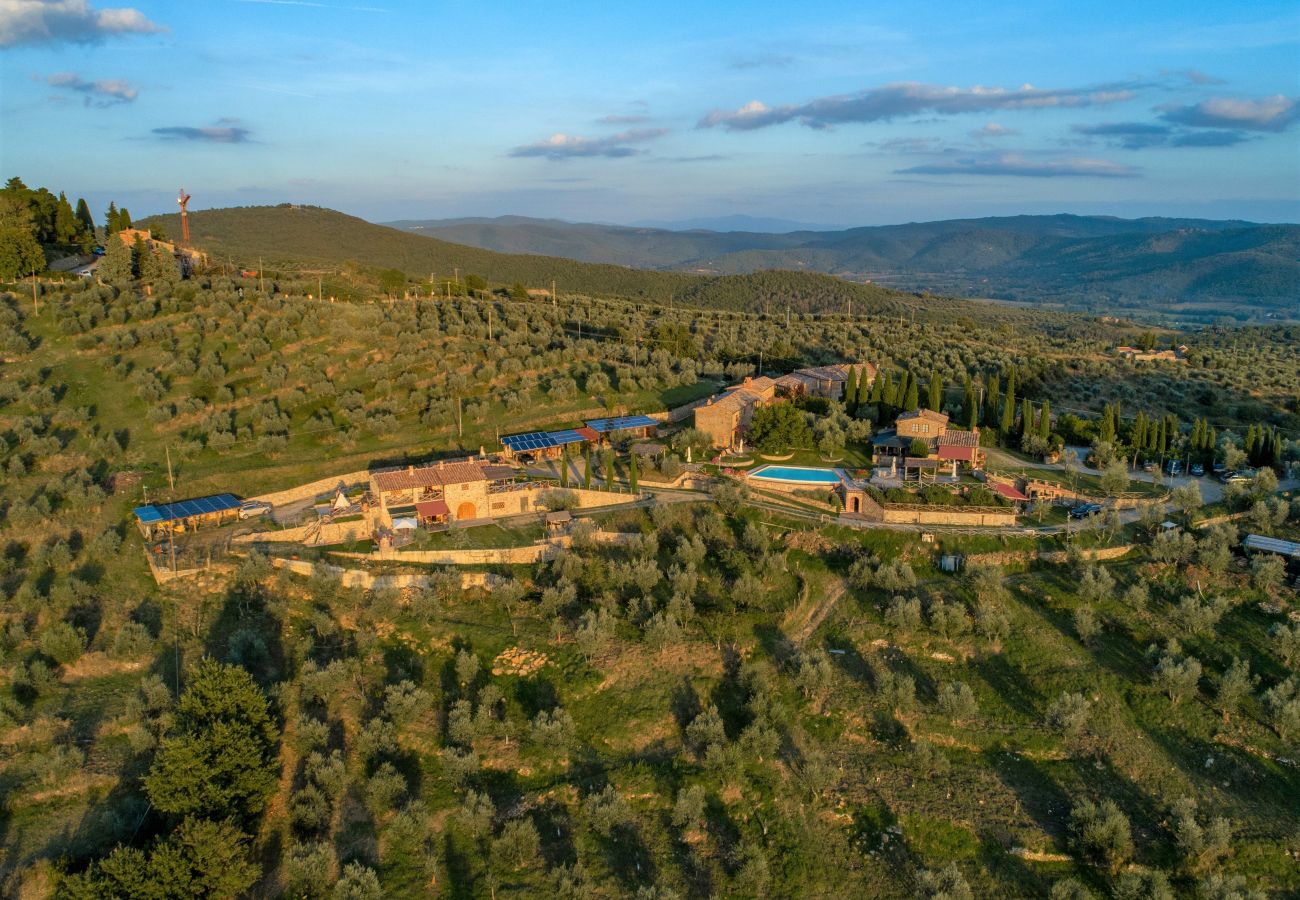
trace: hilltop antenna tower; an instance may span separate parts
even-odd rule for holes
[[[191,197],[182,187],[179,191],[178,198],[178,203],[180,210],[180,214],[181,230],[182,234],[181,239],[182,246],[188,247],[190,243],[190,234],[188,218],[187,205]]]

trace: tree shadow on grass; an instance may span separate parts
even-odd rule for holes
[[[988,750],[983,753],[984,762],[1015,795],[1039,828],[1064,845],[1072,803],[1070,797],[1045,770],[1042,764],[1018,755],[998,750]]]
[[[1043,704],[1043,697],[1033,686],[1031,681],[1009,663],[1004,654],[987,654],[970,665],[1002,699],[1009,707],[1029,719],[1037,719],[1041,714],[1040,710]]]

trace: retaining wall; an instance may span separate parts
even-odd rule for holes
[[[370,554],[331,550],[331,556],[350,559],[444,565],[475,565],[530,564],[552,558],[572,544],[572,536],[562,535],[542,542],[522,547],[431,550],[406,551],[398,550],[377,551]],[[586,538],[594,543],[611,544],[624,544],[640,538],[639,533],[604,532],[598,531],[589,534]]]
[[[975,526],[996,526],[1001,527],[1017,525],[1016,512],[1010,509],[1003,511],[985,508],[964,510],[938,507],[932,509],[904,508],[890,505],[883,508],[883,519],[884,523],[904,524]]]
[[[319,526],[319,533],[313,533],[316,528],[315,523],[276,531],[259,532],[234,536],[232,543],[309,543],[313,545],[329,545],[367,539],[372,536],[371,523],[367,517],[363,519],[337,523],[327,523]]]
[[[425,586],[429,585],[429,576],[421,573],[374,574],[360,570],[354,570],[326,564],[317,564],[307,561],[273,558],[270,563],[274,566],[308,578],[319,568],[339,580],[344,586],[363,589],[386,588],[399,588]],[[498,577],[487,573],[461,573],[461,589],[480,587],[490,591],[498,581]]]
[[[340,475],[333,476],[284,490],[260,495],[251,499],[278,505],[311,499],[330,492],[341,482],[348,486],[367,484],[369,479],[369,471],[364,469]]]

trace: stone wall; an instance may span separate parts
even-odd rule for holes
[[[1004,511],[984,507],[967,509],[939,507],[929,509],[889,505],[884,507],[883,518],[884,523],[903,524],[976,526],[987,526],[1000,527],[1015,526],[1017,522],[1014,510],[1008,509]]]
[[[1126,544],[1113,547],[1086,549],[1082,551],[1081,555],[1085,560],[1102,561],[1120,558],[1134,549],[1135,545]],[[1057,563],[1063,563],[1068,561],[1069,555],[1067,551],[1040,552],[1039,557],[1046,561]]]
[[[572,544],[572,536],[563,535],[522,547],[402,551],[398,550],[377,551],[369,554],[340,551],[331,551],[333,557],[362,560],[441,565],[479,565],[530,564],[552,558]],[[639,533],[604,532],[598,531],[589,534],[587,539],[594,543],[611,544],[624,544],[640,538]]]
[[[330,545],[368,539],[372,535],[370,519],[366,518],[356,520],[320,525],[318,534],[316,523],[275,531],[260,532],[238,535],[231,539],[233,543],[305,543],[313,545]]]
[[[260,495],[249,499],[257,500],[269,503],[274,506],[312,499],[331,492],[341,482],[349,487],[368,483],[369,471],[365,469],[321,479],[289,489]]]
[[[324,564],[318,564],[307,561],[273,558],[270,563],[274,566],[308,578],[319,569],[336,578],[346,587],[365,589],[428,586],[430,576],[420,573],[374,574],[360,570],[355,570]],[[468,589],[478,587],[490,591],[499,581],[499,577],[486,573],[461,573],[461,589]]]

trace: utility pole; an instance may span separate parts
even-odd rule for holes
[[[463,426],[462,403],[462,398],[457,394],[457,425],[458,437],[463,438]]]
[[[39,317],[39,308],[37,284],[36,272],[33,268],[32,279],[32,292],[34,308],[34,314]]]
[[[557,306],[556,281],[553,278],[552,283],[552,290],[551,292],[553,309]]]
[[[168,474],[170,490],[174,493],[174,480],[173,471],[170,459],[170,452],[169,447],[166,447],[166,457],[168,470]]]
[[[489,340],[490,344],[493,340],[493,306],[490,304],[488,312],[488,320]]]
[[[323,275],[318,274],[318,291],[317,298],[318,300],[323,299]]]
[[[265,295],[263,259],[259,256],[259,265],[258,269],[259,281],[259,290]]]

